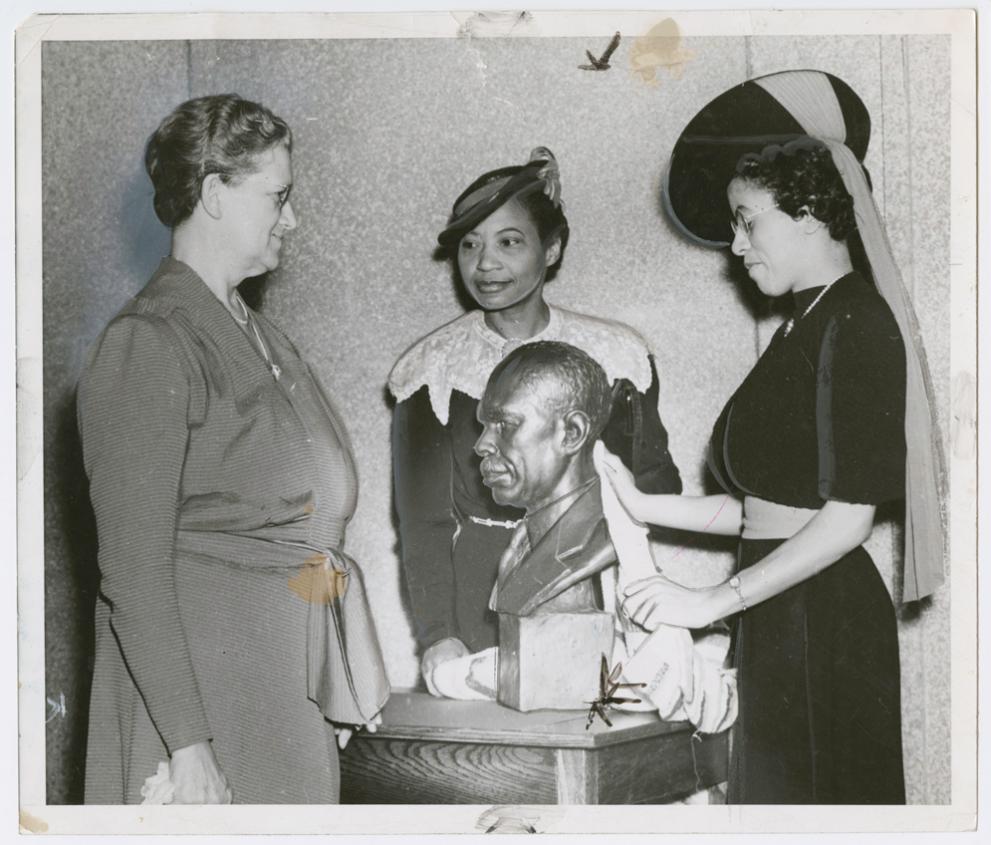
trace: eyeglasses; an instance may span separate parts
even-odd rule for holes
[[[735,235],[742,231],[745,236],[749,238],[751,233],[752,225],[752,221],[758,216],[770,210],[778,208],[778,203],[757,211],[748,216],[744,215],[742,211],[738,210],[730,223],[732,230]]]

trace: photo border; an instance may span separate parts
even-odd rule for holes
[[[323,806],[292,807],[292,812],[273,812],[273,807],[89,807],[45,804],[44,576],[36,561],[43,560],[44,536],[42,427],[40,48],[44,40],[284,39],[457,37],[458,27],[472,12],[454,13],[341,13],[76,15],[32,18],[17,32],[16,185],[17,480],[20,809],[24,829],[49,832],[340,833],[476,832],[475,822],[488,805],[432,805],[427,814],[422,807],[403,805],[349,805],[345,814]],[[931,806],[830,808],[638,806],[635,815],[620,807],[547,808],[549,833],[638,832],[857,831],[965,831],[974,825],[977,794],[975,754],[977,718],[976,462],[953,461],[951,449],[949,529],[951,561],[952,739],[953,776],[951,805]],[[543,37],[609,35],[616,29],[645,32],[662,17],[675,17],[685,37],[704,35],[763,36],[805,34],[950,34],[952,40],[951,143],[951,382],[958,373],[969,373],[976,382],[977,330],[976,122],[975,23],[968,10],[904,11],[743,11],[532,11]],[[950,406],[969,410],[955,394]]]

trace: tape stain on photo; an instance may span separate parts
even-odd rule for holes
[[[324,554],[315,554],[306,560],[298,572],[288,580],[289,589],[306,602],[328,604],[336,598],[342,598],[347,590],[347,573],[340,571],[329,565],[329,559]]]
[[[458,23],[457,37],[464,43],[478,73],[480,84],[484,87],[488,84],[488,66],[482,50],[472,45],[472,40],[480,38],[487,39],[517,36],[531,36],[537,34],[533,15],[527,11],[496,11],[458,12],[450,12]]]
[[[476,823],[476,829],[482,833],[515,834],[530,834],[546,832],[549,826],[564,816],[564,809],[553,805],[540,807],[513,805],[494,805],[483,812]]]
[[[34,816],[22,809],[19,813],[19,825],[22,830],[35,834],[47,832],[49,828],[48,824],[41,819]]]
[[[533,15],[527,11],[479,11],[474,13],[462,12],[451,12],[459,24],[457,35],[462,38],[506,37],[512,35],[535,35]]]
[[[672,79],[681,80],[686,64],[695,59],[695,53],[683,47],[680,29],[675,20],[671,18],[666,18],[648,30],[646,34],[635,39],[630,50],[630,67],[633,74],[638,76],[648,85],[655,87],[660,84],[660,71],[665,70]]]

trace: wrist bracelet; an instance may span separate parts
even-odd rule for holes
[[[741,606],[741,611],[746,611],[748,606],[742,592],[742,586],[738,575],[734,575],[726,582],[735,592]]]

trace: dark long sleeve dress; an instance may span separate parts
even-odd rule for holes
[[[900,674],[896,620],[890,596],[869,554],[860,546],[818,574],[739,615],[734,660],[739,671],[740,713],[735,731],[730,776],[731,803],[904,804],[900,711]],[[805,318],[799,318],[823,288],[814,288],[795,293],[795,323],[790,333],[782,327],[721,414],[714,428],[708,459],[712,472],[728,492],[802,508],[820,509],[827,500],[876,505],[903,496],[905,469],[905,362],[903,342],[887,304],[863,278],[852,273],[836,281]],[[785,541],[743,539],[739,551],[739,569],[746,569]]]
[[[522,510],[496,504],[481,480],[479,458],[472,449],[481,432],[475,412],[489,374],[500,359],[520,343],[506,340],[486,326],[482,312],[474,310],[422,339],[399,359],[390,377],[390,387],[397,400],[393,424],[393,455],[395,503],[399,521],[401,556],[416,639],[422,650],[445,637],[458,637],[473,653],[497,644],[497,616],[487,607],[502,551],[506,548]],[[603,436],[604,444],[632,466],[641,490],[656,493],[680,493],[681,479],[667,448],[667,434],[658,415],[658,379],[652,356],[643,340],[628,326],[552,307],[548,327],[527,342],[558,339],[581,348],[602,365],[613,386],[613,413]]]

